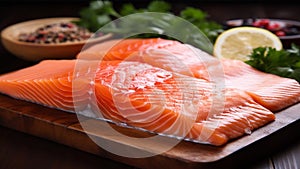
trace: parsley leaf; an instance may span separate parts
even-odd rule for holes
[[[153,1],[148,5],[147,10],[150,12],[163,12],[167,13],[170,12],[171,8],[171,5],[169,3],[162,1]]]
[[[98,1],[94,1],[90,2],[89,7],[86,7],[81,10],[80,10],[79,14],[80,16],[80,20],[78,21],[73,21],[78,25],[84,27],[88,29],[93,32],[95,32],[100,28],[106,24],[110,22],[114,19],[120,17],[120,14],[119,14],[115,11],[111,2],[109,1],[104,1],[96,0]]]
[[[202,10],[191,7],[187,7],[187,8],[180,12],[180,17],[181,17],[192,23],[196,26],[209,38],[211,42],[214,42],[219,34],[220,33],[223,31],[222,26],[216,22],[210,21],[207,20],[208,16],[208,14]]]
[[[124,16],[131,14],[143,12],[155,12],[170,13],[171,7],[171,5],[169,3],[162,1],[155,0],[155,1],[150,2],[147,7],[148,8],[143,8],[137,9],[132,5],[134,4],[128,3],[123,5],[120,11],[120,13],[123,17]]]
[[[148,32],[132,36],[132,38],[148,38],[159,37],[169,39],[174,39],[174,37],[180,38],[184,43],[188,43],[212,54],[212,49],[211,42],[213,44],[219,33],[223,31],[221,25],[215,22],[207,20],[208,14],[201,10],[192,7],[188,7],[181,11],[178,16],[188,21],[194,25],[208,37],[209,41],[201,34],[197,35],[190,34],[192,32],[196,32],[199,30],[189,30],[183,23],[174,17],[168,16],[160,17],[143,15],[143,17],[136,15],[131,16],[131,21],[126,20],[126,23],[119,21],[118,23],[112,22],[115,19],[132,14],[147,12],[157,12],[175,15],[171,11],[171,5],[165,1],[157,0],[152,1],[144,8],[136,8],[132,3],[124,4],[119,12],[115,11],[111,2],[98,0],[90,3],[89,7],[85,8],[80,11],[80,19],[77,24],[86,28],[93,32],[95,32],[109,22],[113,25],[100,30],[104,33],[114,33],[117,37],[127,36],[133,32]],[[173,31],[175,36],[168,36],[164,35],[167,30],[170,35]],[[177,28],[177,34],[175,34],[174,28]]]
[[[252,53],[249,57],[250,57],[250,60],[246,61],[246,63],[259,70],[269,73],[281,76],[283,77],[292,78],[296,80],[300,83],[300,48],[294,44],[292,44],[291,49],[284,50],[284,49],[278,51],[274,48],[266,47],[261,47],[254,49]]]

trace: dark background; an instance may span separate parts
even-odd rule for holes
[[[199,8],[205,11],[209,14],[211,19],[221,22],[228,19],[253,17],[257,18],[259,17],[276,18],[300,20],[300,16],[299,3],[294,0],[284,0],[280,1],[262,0],[197,0],[199,1],[193,0],[186,1],[180,0],[170,0],[166,2],[171,3],[175,13],[187,6],[191,6]],[[0,0],[0,12],[1,20],[0,18],[1,25],[6,26],[14,23],[31,19],[48,17],[77,16],[80,9],[81,9],[89,4],[89,0],[22,0]],[[144,7],[151,1],[147,0],[135,0],[131,1],[125,0],[113,0],[114,8],[119,9],[122,3],[131,3],[138,7]]]

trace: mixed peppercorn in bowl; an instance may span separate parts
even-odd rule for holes
[[[55,44],[59,43],[76,42],[86,40],[93,36],[93,33],[86,29],[78,26],[75,24],[71,22],[62,22],[60,23],[55,23],[47,24],[39,28],[32,32],[24,32],[19,34],[18,39],[19,41],[26,42],[42,44]]]
[[[68,18],[62,17],[60,18],[49,18],[33,20],[20,23],[10,26],[4,29],[1,34],[2,43],[7,50],[13,54],[23,59],[31,61],[37,61],[45,59],[56,59],[75,58],[85,45],[97,43],[105,40],[110,38],[113,35],[109,34],[93,33],[84,28],[80,27],[72,22],[78,20],[78,18]]]

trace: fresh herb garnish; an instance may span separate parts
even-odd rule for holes
[[[78,25],[83,27],[93,32],[95,32],[104,25],[112,21],[112,20],[121,16],[119,13],[117,13],[113,7],[112,3],[109,1],[100,1],[96,0],[98,1],[92,1],[89,6],[82,9],[81,9],[79,13],[80,17],[79,21],[73,21]]]
[[[283,49],[279,51],[273,48],[267,47],[261,47],[254,49],[252,53],[249,57],[250,57],[250,60],[246,61],[246,63],[259,70],[269,73],[281,76],[283,77],[292,78],[296,80],[300,83],[300,51],[299,47],[294,44],[292,44],[291,49],[286,49],[288,50]]]
[[[120,13],[123,17],[124,16],[131,14],[143,12],[155,12],[170,13],[171,7],[172,6],[168,3],[163,1],[151,1],[147,7],[148,8],[143,8],[137,9],[132,5],[134,4],[128,3],[123,5],[120,11]]]
[[[108,1],[101,1],[97,0],[90,3],[90,6],[81,10],[80,13],[80,19],[77,24],[86,28],[94,32],[113,20],[127,15],[145,12],[157,12],[171,14],[175,15],[171,11],[171,5],[165,1],[161,1],[155,0],[149,3],[146,8],[135,8],[133,4],[124,4],[119,12],[114,9],[112,3]],[[143,38],[160,37],[170,39],[174,39],[163,34],[165,33],[163,32],[172,30],[177,24],[181,24],[172,17],[160,18],[141,17],[136,15],[132,17],[133,22],[121,23],[123,22],[117,24],[113,23],[111,28],[102,29],[103,33],[113,33],[118,36],[119,35],[123,36],[135,31],[139,29],[145,29],[145,32],[147,32],[147,29],[151,29],[150,33],[144,33],[137,35],[132,37],[139,38]],[[212,44],[220,32],[223,31],[221,25],[215,22],[209,21],[207,13],[199,9],[188,7],[180,12],[178,16],[183,18],[190,22],[203,32],[209,39]],[[210,53],[212,52],[211,46],[205,44],[207,41],[202,42],[202,39],[198,36],[193,37],[188,30],[183,28],[181,33],[184,39],[189,39],[190,44],[200,48]]]
[[[222,26],[216,22],[207,20],[208,16],[208,14],[203,11],[202,10],[191,7],[187,7],[182,11],[180,13],[180,18],[181,16],[184,20],[185,19],[190,22],[196,26],[209,38],[211,42],[214,42],[219,34],[220,33],[223,31]]]

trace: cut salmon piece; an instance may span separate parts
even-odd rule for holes
[[[121,60],[138,61],[150,64],[150,65],[162,68],[166,70],[190,76],[207,80],[222,86],[223,85],[230,88],[234,88],[246,91],[260,104],[272,111],[278,111],[296,103],[300,102],[300,86],[298,82],[292,79],[285,78],[259,71],[241,61],[235,60],[223,59],[219,60],[200,50],[189,45],[183,44],[169,40],[164,40],[164,43],[169,45],[159,45],[160,38],[156,41],[153,39],[136,39],[134,40],[123,40],[121,45],[118,44],[109,50],[104,55],[99,53],[98,57],[94,54],[94,58],[103,58],[105,60]],[[93,46],[93,51],[102,50],[101,48],[106,43]],[[120,51],[121,49],[125,50],[125,53],[117,52],[115,51]],[[129,50],[130,46],[134,46],[134,50]],[[84,56],[84,52],[79,56]],[[85,52],[89,53],[89,49]],[[143,45],[141,44],[150,44],[148,45]],[[171,41],[168,43],[165,41]]]
[[[145,40],[137,39],[125,39],[127,40],[116,39],[107,41],[104,43],[100,43],[92,46],[77,55],[77,58],[82,59],[100,59],[99,56],[106,56],[101,60],[109,60],[107,61],[116,60],[124,60],[124,56],[128,57],[129,56],[133,53],[145,50],[150,47],[157,48],[162,48],[176,44],[180,43],[176,41],[167,40],[159,38],[150,38],[148,39],[143,39]]]
[[[231,139],[239,137],[249,132],[274,120],[275,118],[274,114],[262,106],[258,104],[245,91],[234,89],[224,89],[218,90],[214,89],[214,85],[208,81],[178,74],[143,63],[135,62],[107,61],[59,60],[50,61],[44,61],[34,66],[0,76],[0,92],[11,96],[17,98],[64,110],[78,113],[89,116],[107,119],[117,122],[125,123],[131,126],[145,129],[149,131],[180,137],[203,143],[215,145],[223,145]]]
[[[153,65],[169,70],[191,76],[208,80],[222,85],[225,81],[225,86],[229,88],[234,88],[246,91],[260,104],[272,111],[278,111],[299,102],[300,100],[300,85],[296,80],[287,78],[279,77],[279,76],[262,72],[239,60],[223,59],[219,60],[200,50],[189,45],[181,44],[177,44],[172,46],[168,46],[163,49],[148,50],[144,52],[148,54],[141,54],[138,56],[144,58],[138,60],[143,60],[147,63]],[[170,64],[172,56],[176,57],[177,63],[179,62],[182,64],[172,64],[172,67],[163,66]]]
[[[272,111],[278,111],[299,102],[300,100],[300,84],[296,80],[287,78],[280,77],[276,75],[265,73],[257,70],[253,68],[249,65],[241,61],[237,60],[233,60],[223,59],[222,64],[225,72],[226,84],[227,87],[237,88],[242,90],[246,90],[253,97],[255,101]]]

